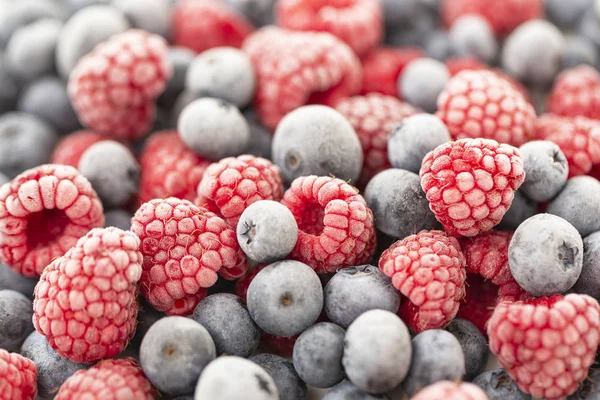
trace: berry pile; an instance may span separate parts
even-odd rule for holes
[[[317,400],[560,400],[600,399],[600,0],[0,0],[0,400]]]

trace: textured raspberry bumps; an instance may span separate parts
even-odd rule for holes
[[[523,391],[544,399],[560,399],[574,392],[587,375],[588,369],[592,364],[600,341],[600,307],[596,300],[586,295],[570,294],[564,297],[558,295],[548,298],[531,299],[525,302],[502,302],[496,308],[488,325],[491,351],[498,356],[498,360]]]
[[[89,182],[74,167],[50,164],[25,171],[11,182],[0,188],[0,260],[17,272],[31,277],[40,275],[51,260],[64,254],[83,236],[92,228],[103,226],[104,222],[103,207],[96,193]]]
[[[438,146],[424,158],[420,172],[421,185],[430,203],[430,207],[446,232],[451,235],[472,237],[489,230],[499,223],[511,204],[514,197],[514,193],[523,182],[525,177],[521,155],[517,148],[488,139],[461,139]]]
[[[137,293],[137,284],[142,273],[142,255],[139,251],[140,239],[131,232],[113,228],[92,230],[83,237],[62,257],[58,258],[45,268],[35,289],[33,322],[36,330],[46,337],[50,346],[56,350],[59,355],[81,363],[92,363],[104,358],[116,357],[128,344],[136,329],[138,308]]]
[[[218,272],[229,280],[244,275],[247,269],[246,259],[237,241],[235,230],[230,228],[224,220],[214,214],[187,201],[175,198],[166,199],[156,199],[142,205],[134,215],[131,229],[141,240],[141,251],[144,257],[143,264],[143,271],[140,284],[142,293],[155,308],[170,315],[188,315],[206,295],[206,289],[216,283]]]
[[[482,389],[475,385],[470,383],[445,381],[440,381],[424,388],[412,397],[412,400],[488,400],[488,397]]]
[[[551,92],[548,98],[548,112],[558,115],[571,117],[582,116],[593,119],[600,119],[600,73],[594,68],[586,65],[582,65],[563,72],[557,77]]]
[[[242,213],[248,206],[259,200],[270,200],[279,201],[283,193],[283,183],[279,167],[275,165],[266,159],[249,155],[243,155],[236,158],[232,157],[226,158],[210,165],[206,170],[198,188],[198,198],[195,203],[220,214],[234,229]]]
[[[176,131],[164,131],[153,134],[146,142],[144,149],[140,157],[140,178],[139,201],[143,203],[158,198],[175,197],[192,201],[195,199],[198,185],[204,173],[210,162],[197,155],[185,145]]]
[[[448,236],[443,231],[421,231],[395,243],[383,253],[379,261],[379,268],[392,280],[393,286],[408,298],[402,302],[399,312],[402,319],[417,333],[427,329],[443,328],[455,317],[459,307],[459,300],[463,297],[466,272],[465,267],[465,258],[461,251],[460,245],[456,239]]]
[[[93,51],[80,60],[69,77],[68,90],[70,98],[81,122],[94,131],[115,139],[137,139],[148,131],[154,119],[154,101],[163,91],[173,71],[167,57],[168,45],[162,37],[139,30],[130,30],[124,33],[116,35],[95,47]]]
[[[295,179],[283,197],[282,204],[288,207],[296,219],[299,231],[297,243],[289,258],[301,261],[315,269],[319,273],[333,273],[339,268],[362,264],[370,261],[375,249],[374,243],[375,237],[373,215],[362,196],[358,194],[358,190],[342,180],[330,177],[307,176]]]
[[[536,114],[533,107],[511,82],[503,78],[497,72],[486,70],[467,70],[459,73],[451,79],[437,100],[438,110],[437,115],[445,122],[453,138],[477,138],[481,137],[495,140],[499,142],[519,146],[531,139],[534,133]]]
[[[425,56],[423,52],[418,48],[402,48],[380,47],[371,51],[362,59],[363,73],[363,82],[362,89],[360,94],[364,95],[370,93],[379,93],[391,96],[402,98],[402,94],[398,92],[398,78],[406,65],[414,60]]]
[[[16,353],[10,353],[3,349],[0,349],[0,399],[5,400],[35,400],[37,393],[37,384],[36,386],[37,370],[36,365],[30,360]]]
[[[156,398],[156,392],[140,367],[132,357],[122,359],[112,360],[104,360],[89,369],[78,371],[64,382],[54,400],[77,400],[81,399],[90,400],[152,400]]]
[[[341,100],[335,108],[345,116],[352,125],[360,140],[363,149],[364,163],[359,182],[361,186],[366,185],[371,178],[379,172],[392,167],[388,158],[387,143],[388,137],[396,126],[405,118],[420,112],[412,106],[397,99],[397,98],[376,93],[372,93],[365,96],[356,96]]]
[[[322,104],[333,106],[339,99],[356,94],[360,91],[362,83],[362,69],[359,59],[347,45],[329,33],[287,31],[274,27],[266,27],[249,36],[242,48],[251,57],[257,76],[257,90],[255,98],[255,106],[261,120],[269,129],[274,129],[282,118],[291,111],[306,104]]]
[[[334,1],[314,0],[280,0],[277,5],[277,16],[279,25],[284,28],[293,30],[329,32],[346,43],[360,56],[365,54],[379,43],[383,34],[383,19],[381,3],[377,0],[338,0]]]
[[[51,164],[57,164],[68,165],[77,168],[81,157],[86,150],[94,144],[98,142],[106,139],[106,137],[97,133],[90,131],[79,131],[70,134],[60,141],[58,145],[55,148],[51,158]]]

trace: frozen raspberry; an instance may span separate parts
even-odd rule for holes
[[[287,31],[274,27],[266,27],[251,35],[244,44],[243,48],[250,56],[257,74],[257,90],[255,98],[255,106],[262,121],[267,128],[274,129],[282,118],[291,111],[306,104],[322,104],[333,106],[338,100],[359,93],[362,83],[362,69],[359,59],[347,45],[329,33]]]
[[[206,170],[198,188],[199,197],[195,203],[199,205],[204,205],[218,213],[235,229],[242,212],[250,205],[259,200],[269,200],[280,201],[283,193],[283,183],[279,167],[273,164],[267,159],[250,155],[243,155],[236,158],[230,157],[210,165]]]
[[[397,98],[376,93],[372,93],[365,96],[356,96],[342,100],[336,105],[336,109],[345,116],[352,125],[360,140],[363,149],[364,163],[359,182],[361,186],[365,186],[373,176],[385,169],[391,168],[387,147],[388,137],[396,126],[405,118],[420,112],[412,106],[397,99]]]
[[[187,201],[171,197],[166,199],[156,199],[142,205],[134,215],[131,229],[141,240],[141,251],[144,257],[142,274],[140,283],[142,293],[155,308],[170,315],[187,315],[192,313],[195,307],[206,295],[206,289],[216,283],[218,272],[226,278],[231,279],[242,276],[247,270],[246,259],[237,241],[235,230],[230,228],[224,220],[214,214]]]
[[[475,138],[482,137],[517,146],[521,145],[533,137],[536,114],[533,107],[520,92],[516,90],[513,84],[500,76],[495,71],[479,70],[469,70],[460,73],[453,77],[437,100],[438,110],[438,115],[446,124],[452,136],[456,138]]]
[[[475,57],[457,57],[453,58],[450,58],[445,61],[446,66],[452,77],[463,71],[472,70],[487,70],[489,69],[488,65],[484,63]]]
[[[204,173],[210,162],[198,156],[185,145],[176,131],[163,131],[152,135],[146,142],[144,149],[140,157],[140,165],[141,169],[140,178],[139,200],[142,203],[159,198],[173,197],[193,201],[196,196],[197,187]]]
[[[115,228],[98,229],[90,230],[83,238],[63,256],[56,259],[45,268],[35,290],[33,323],[37,331],[46,336],[49,344],[60,355],[78,363],[92,363],[104,358],[116,357],[128,344],[136,330],[138,309],[137,292],[137,284],[142,273],[142,255],[139,251],[140,239],[132,233]]]
[[[314,175],[295,179],[283,197],[282,203],[288,207],[296,219],[299,231],[297,243],[289,258],[300,261],[314,268],[317,273],[332,273],[341,268],[363,264],[370,261],[375,249],[374,242],[375,233],[373,215],[362,196],[358,194],[358,190],[342,180],[330,177],[318,177]]]
[[[280,0],[277,5],[277,16],[279,25],[284,28],[292,30],[328,32],[345,42],[360,56],[365,54],[379,43],[383,35],[383,19],[381,3],[377,0],[338,0],[334,1],[314,0]]]
[[[401,303],[399,315],[416,333],[429,329],[443,328],[456,316],[459,306],[459,301],[463,297],[466,273],[465,268],[465,258],[461,251],[460,245],[455,238],[447,236],[443,231],[421,231],[395,243],[383,253],[379,261],[379,268],[391,279],[393,284],[407,299]]]
[[[536,139],[552,141],[558,145],[566,157],[569,164],[569,177],[584,175],[590,172],[594,164],[600,163],[600,122],[583,117],[577,117],[573,118],[565,117],[560,117],[553,114],[545,114],[536,119],[535,132]]]
[[[479,387],[471,383],[463,382],[440,381],[422,389],[412,397],[412,400],[488,400],[488,397],[484,391]]]
[[[82,123],[94,131],[115,139],[137,139],[148,131],[154,118],[154,100],[163,92],[173,70],[168,60],[168,44],[162,37],[139,30],[131,30],[124,33],[116,35],[95,47],[93,51],[80,60],[69,77],[68,92],[76,112]]]
[[[399,77],[405,66],[414,60],[426,56],[420,49],[415,47],[403,48],[380,47],[371,51],[362,59],[363,73],[363,82],[362,89],[360,94],[364,95],[370,93],[379,93],[391,96],[402,98],[402,94],[398,92],[397,82]]]
[[[87,149],[99,141],[106,140],[105,136],[89,131],[78,131],[67,136],[62,140],[59,143],[55,148],[51,158],[51,163],[71,166],[77,168],[80,158]]]
[[[50,164],[25,171],[11,182],[0,188],[0,260],[17,272],[30,277],[39,276],[52,259],[61,256],[92,228],[103,226],[104,222],[103,207],[96,193],[87,179],[81,175],[74,167]]]
[[[54,400],[76,400],[80,399],[93,400],[118,400],[122,399],[133,400],[150,400],[155,399],[157,394],[151,383],[146,377],[142,369],[132,357],[122,359],[104,360],[86,370],[80,370],[66,380],[58,392]]]
[[[270,353],[278,355],[284,357],[291,357],[292,355],[294,346],[300,334],[290,337],[280,337],[272,335],[262,331],[261,334],[261,341],[262,345],[266,347]]]
[[[35,364],[30,360],[16,353],[10,353],[3,349],[0,349],[0,399],[5,400],[35,400],[37,393],[37,387],[36,383],[37,369]]]
[[[239,48],[246,37],[252,32],[253,28],[247,20],[224,2],[215,0],[184,0],[179,2],[175,8],[173,19],[174,37],[174,45],[186,47],[198,53],[216,47],[234,47]]]
[[[478,14],[485,18],[490,24],[497,36],[505,35],[509,33],[520,24],[528,20],[538,18],[543,14],[543,0],[507,0],[503,1],[491,0],[442,0],[441,11],[444,22],[449,27],[458,19],[463,16],[469,14]]]
[[[523,302],[502,302],[496,308],[488,324],[491,351],[497,355],[500,363],[523,391],[537,397],[547,399],[561,399],[575,392],[578,386],[587,376],[588,369],[593,363],[600,340],[600,306],[596,300],[586,295],[570,294],[564,297],[560,295],[533,299]]]
[[[488,139],[461,139],[439,146],[424,158],[420,172],[421,185],[430,203],[430,207],[448,234],[455,236],[465,236],[472,237],[489,230],[499,223],[511,204],[514,197],[514,193],[524,181],[523,161],[517,148]]]
[[[557,77],[551,92],[548,98],[548,112],[558,115],[571,117],[582,116],[593,119],[600,119],[600,73],[593,67],[586,65],[582,65],[563,72]]]

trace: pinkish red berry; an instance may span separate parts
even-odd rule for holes
[[[426,387],[417,393],[412,398],[412,400],[488,400],[488,397],[482,389],[471,383],[463,382],[440,381]]]
[[[86,150],[94,144],[100,141],[108,139],[104,136],[90,131],[79,131],[70,134],[60,141],[55,148],[51,158],[51,164],[57,164],[68,165],[77,168],[81,157]]]
[[[398,93],[398,78],[406,65],[412,61],[419,58],[424,57],[424,53],[417,47],[402,48],[382,47],[374,49],[361,59],[363,70],[363,85],[360,94],[365,95],[371,93],[379,93],[390,96],[398,97],[402,100],[402,93]]]
[[[583,65],[563,71],[556,79],[553,87],[548,99],[548,112],[561,116],[572,117],[581,116],[593,119],[600,119],[600,73],[594,68],[587,65]]]
[[[36,381],[37,375],[37,369],[35,364],[30,360],[16,353],[10,353],[3,349],[0,349],[0,399],[5,400],[35,400],[37,393],[37,385]]]

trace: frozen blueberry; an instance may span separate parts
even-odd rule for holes
[[[284,178],[291,183],[296,177],[312,175],[325,176],[331,175],[346,181],[357,181],[363,165],[363,151],[357,135],[352,126],[343,115],[328,106],[312,105],[298,108],[285,116],[277,127],[272,145],[273,161],[281,168]]]
[[[434,383],[444,380],[456,381],[462,379],[465,373],[465,361],[463,352],[459,341],[450,333],[444,330],[432,329],[418,334],[412,340],[412,360],[408,374],[403,382],[403,388],[410,397],[423,388]]]
[[[565,292],[573,286],[579,277],[582,269],[583,255],[583,242],[577,230],[566,220],[551,214],[538,214],[528,219],[517,228],[509,244],[509,264],[511,272],[518,284],[529,293],[537,297],[546,296]]]
[[[499,369],[487,371],[481,374],[474,379],[472,383],[480,387],[486,394],[490,400],[530,400],[532,397],[519,389],[516,383],[506,372],[503,368],[499,368]]]
[[[594,0],[570,0],[566,2],[563,0],[545,0],[545,7],[546,17],[556,25],[562,28],[575,28],[579,23],[583,17],[584,13],[592,7]]]
[[[400,169],[388,169],[379,173],[370,180],[365,190],[364,195],[366,202],[373,212],[376,227],[388,235],[399,238],[403,238],[424,229],[432,229],[438,226],[437,220],[429,207],[429,202],[421,187],[419,175]]]
[[[594,10],[589,10],[585,13],[581,22],[579,26],[578,31],[579,35],[588,39],[594,43],[598,48],[600,45],[600,29],[599,14]]]
[[[7,176],[0,172],[0,186],[4,185],[4,184],[9,182],[10,180]]]
[[[83,8],[93,5],[100,4],[108,4],[112,1],[110,0],[64,0],[64,2],[68,9],[71,13],[72,14],[78,11]]]
[[[78,168],[82,175],[88,179],[99,196],[103,204],[107,208],[115,208],[127,205],[132,198],[137,192],[138,188],[140,168],[135,158],[127,147],[117,142],[108,140],[103,140],[89,147],[82,155],[78,165]]]
[[[80,123],[68,97],[66,86],[64,82],[58,78],[48,76],[40,79],[32,83],[21,95],[18,102],[17,109],[23,112],[35,115],[53,126],[57,132],[64,134],[73,132],[81,127]]]
[[[105,212],[105,227],[116,227],[123,230],[130,230],[131,226],[131,219],[133,215],[129,211],[121,209],[113,209]]]
[[[274,7],[277,0],[224,0],[227,4],[245,16],[254,26],[259,27],[275,23],[275,18]]]
[[[430,10],[425,7],[417,7],[414,14],[411,16],[409,21],[401,25],[388,25],[386,31],[385,43],[395,47],[422,46],[429,33],[438,28],[438,19]]]
[[[148,379],[161,391],[171,395],[187,394],[193,391],[197,381],[204,368],[216,357],[215,345],[208,331],[201,325],[189,318],[174,316],[162,318],[152,325],[144,337],[140,347],[140,363]]]
[[[237,225],[237,237],[239,245],[249,258],[259,263],[270,263],[285,258],[293,249],[296,243],[298,235],[298,228],[295,218],[288,208],[278,202],[267,200],[255,202],[244,210]]]
[[[583,239],[583,243],[584,249],[582,270],[578,280],[572,288],[572,292],[589,295],[600,301],[600,232],[596,232]]]
[[[440,145],[452,140],[446,126],[437,116],[429,114],[423,113],[403,119],[402,121],[391,134],[388,140],[388,155],[392,166],[418,174],[421,167],[422,161],[426,155]]]
[[[273,135],[262,125],[257,114],[253,109],[250,108],[244,111],[244,116],[248,122],[250,129],[250,143],[245,153],[265,158],[271,159]]]
[[[57,134],[51,126],[37,117],[29,114],[17,112],[11,112],[0,116],[0,171],[10,178],[12,178],[26,170],[48,162],[52,151],[58,139]]]
[[[322,400],[380,400],[389,399],[389,397],[382,395],[375,395],[363,392],[349,381],[345,380],[344,381],[335,386],[329,390]]]
[[[178,97],[184,91],[186,74],[190,64],[196,55],[192,50],[184,47],[169,47],[168,59],[173,69],[173,73],[167,84],[165,90],[158,100],[158,104],[170,110],[174,107]]]
[[[5,265],[0,263],[0,290],[8,289],[16,291],[32,299],[34,289],[37,282],[37,278],[28,278],[22,275],[15,272],[10,268]]]
[[[564,37],[560,30],[550,23],[543,20],[532,20],[522,24],[513,31],[505,42],[502,54],[502,66],[509,74],[522,81],[537,85],[546,85],[551,83],[559,70],[566,42]]]
[[[230,47],[221,47],[208,50],[199,55],[193,60],[188,69],[185,82],[186,89],[200,97],[211,97],[223,99],[241,108],[247,106],[254,96],[256,85],[256,79],[253,66],[249,57],[243,51]]]
[[[132,27],[144,30],[168,38],[170,29],[171,19],[171,6],[169,0],[112,0],[112,6],[121,11],[128,19]]]
[[[513,201],[505,214],[498,227],[501,229],[512,230],[514,231],[522,222],[538,213],[539,209],[539,204],[525,197],[519,190],[514,193]]]
[[[248,146],[250,133],[249,125],[238,109],[230,103],[222,99],[206,98],[200,98],[186,105],[179,117],[177,125],[179,133],[184,143],[200,156],[216,161],[229,156],[236,156],[244,152]]]
[[[299,376],[309,385],[320,388],[329,388],[341,382],[344,378],[344,372],[341,361],[344,347],[344,340],[345,330],[339,326],[335,324],[327,322],[323,322],[314,325],[303,332],[295,342],[293,352],[293,365]]]
[[[486,63],[490,64],[494,62],[498,53],[498,44],[491,26],[483,17],[477,15],[469,14],[458,19],[453,23],[449,32],[449,36],[452,46],[454,54],[460,57],[475,57]]]
[[[247,295],[248,310],[253,319],[261,329],[275,336],[286,337],[297,335],[313,324],[319,316],[323,307],[323,291],[320,279],[313,269],[298,261],[287,260],[271,264],[260,271],[252,281],[248,288]]]
[[[10,73],[6,64],[5,58],[2,52],[0,50],[0,114],[4,113],[13,109],[16,105],[19,94],[21,88],[19,83]]]
[[[457,338],[463,351],[465,362],[465,369],[466,371],[463,380],[470,381],[483,372],[486,366],[488,358],[488,347],[487,340],[476,326],[469,321],[459,318],[455,318],[446,329]]]
[[[569,396],[566,400],[596,400],[600,399],[600,369],[595,368],[591,368],[588,373],[588,375],[579,387],[576,392]]]
[[[14,0],[10,1],[0,1],[0,49],[5,48],[12,36],[18,29],[41,19],[47,18],[56,19],[64,19],[65,14],[60,2],[56,1],[22,0]]]
[[[324,291],[324,308],[329,320],[346,329],[358,316],[365,312],[374,309],[381,309],[396,313],[400,304],[400,296],[388,277],[376,267],[371,265],[363,265],[355,267],[344,268],[337,271],[327,284]]]
[[[449,72],[445,65],[441,62],[430,58],[420,58],[409,63],[404,69],[400,75],[398,81],[398,89],[404,99],[413,105],[426,111],[432,113],[437,110],[437,99],[439,95],[443,90],[450,78]]]
[[[566,39],[566,44],[564,52],[562,56],[562,69],[568,69],[573,68],[582,64],[586,64],[591,66],[595,66],[598,64],[599,58],[598,50],[592,41],[585,37],[573,35],[569,35]]]
[[[414,22],[414,21],[419,15],[422,10],[422,6],[419,0],[405,0],[401,1],[395,0],[381,0],[386,28],[391,29],[397,28]]]
[[[407,375],[411,361],[412,349],[409,331],[404,323],[396,314],[383,310],[371,310],[361,314],[349,327],[344,338],[344,352],[342,362],[348,379],[361,390],[370,393],[383,393],[393,389],[401,383]]]
[[[293,400],[306,400],[308,391],[306,383],[302,381],[295,369],[293,363],[287,359],[276,355],[263,353],[252,356],[248,359],[264,369],[273,379],[277,387],[279,393],[280,399]]]
[[[88,368],[88,365],[76,363],[66,358],[59,356],[55,350],[51,348],[46,339],[46,337],[34,330],[26,339],[23,344],[20,351],[21,355],[33,361],[37,368],[37,381],[38,395],[43,398],[53,398],[64,381],[79,370]]]
[[[216,350],[218,355],[223,354],[245,357],[251,355],[258,346],[260,339],[260,332],[258,328],[251,318],[242,299],[235,295],[227,293],[219,293],[208,296],[204,299],[196,306],[192,318],[206,328],[210,334],[215,344]]]
[[[439,61],[443,61],[449,58],[453,55],[453,50],[451,42],[449,37],[446,31],[440,29],[432,32],[428,35],[426,39],[424,44],[424,48],[428,56]]]
[[[70,73],[80,58],[89,53],[98,44],[110,38],[112,36],[124,32],[130,28],[129,22],[121,12],[110,6],[100,4],[83,8],[70,17],[62,29],[59,36],[56,48],[56,66],[61,77],[67,79]]]
[[[600,230],[600,183],[597,179],[587,176],[579,176],[569,179],[561,192],[548,204],[547,213],[556,215],[565,219],[577,229],[582,237],[584,237],[596,231]]]
[[[17,291],[5,289],[0,291],[0,349],[4,349],[10,352],[18,352],[22,344],[27,337],[34,329],[32,321],[33,309],[32,300]]]
[[[566,157],[557,144],[549,141],[531,141],[520,147],[520,149],[523,160],[525,175],[525,180],[519,190],[530,199],[539,202],[545,202],[554,198],[563,188],[567,182],[568,174],[568,163]]]

